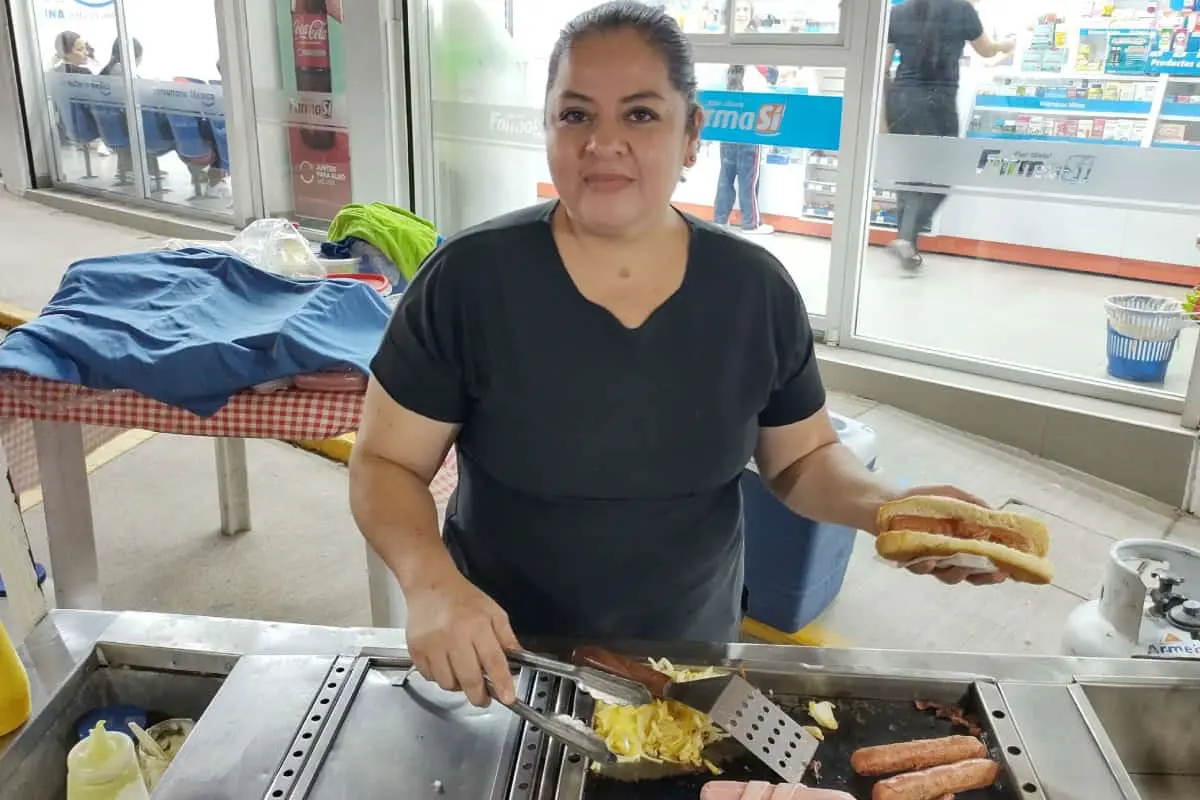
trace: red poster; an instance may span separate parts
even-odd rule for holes
[[[290,162],[292,166],[292,186],[296,215],[303,220],[330,221],[343,206],[351,202],[349,135],[343,132],[329,132],[329,148],[316,148],[312,146],[311,130],[292,127],[289,131]]]

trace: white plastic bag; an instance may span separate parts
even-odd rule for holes
[[[256,267],[268,272],[294,278],[326,278],[326,272],[308,242],[287,219],[269,218],[254,221],[228,242],[214,241],[190,241],[175,239],[168,240],[163,247],[171,250],[189,247],[202,247],[215,250],[231,252],[243,258]]]
[[[326,273],[308,242],[287,219],[270,218],[255,221],[237,234],[230,244],[233,249],[254,265],[266,271],[290,277],[324,278]]]

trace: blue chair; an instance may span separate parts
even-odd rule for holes
[[[142,110],[142,120],[143,144],[146,151],[148,166],[155,179],[156,193],[163,193],[162,176],[158,163],[158,158],[175,150],[177,144],[170,124],[163,112],[148,110]]]
[[[205,121],[202,117],[184,114],[164,114],[175,144],[175,151],[181,160],[189,169],[194,193],[191,199],[201,198],[208,181],[207,170],[214,165],[218,158],[213,145],[205,134]]]
[[[124,106],[116,104],[95,103],[90,105],[90,112],[96,123],[101,139],[107,147],[117,155],[117,168],[116,183],[121,186],[131,184],[132,165],[129,134],[125,114]]]
[[[226,120],[224,116],[208,118],[212,130],[214,145],[217,152],[220,167],[228,174],[230,170],[228,138]]]
[[[60,136],[64,142],[75,144],[83,155],[85,167],[85,178],[96,178],[92,170],[90,143],[101,138],[97,123],[88,107],[85,103],[55,97],[54,101],[60,123]]]

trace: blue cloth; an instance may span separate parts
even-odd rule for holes
[[[69,267],[55,296],[37,319],[10,332],[0,345],[0,368],[99,389],[127,388],[205,417],[217,413],[233,394],[267,381],[348,365],[367,373],[391,312],[384,298],[365,284],[347,280],[294,280],[267,273],[230,254],[198,248],[83,260]]]

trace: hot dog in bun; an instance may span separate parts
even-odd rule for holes
[[[1049,533],[1044,523],[1032,517],[997,511],[951,498],[934,496],[914,496],[884,504],[878,514],[877,554],[886,559],[902,563],[928,557],[948,557],[961,554],[987,557],[1017,581],[1035,584],[1049,584],[1053,577],[1053,566],[1047,557],[1049,549]]]

